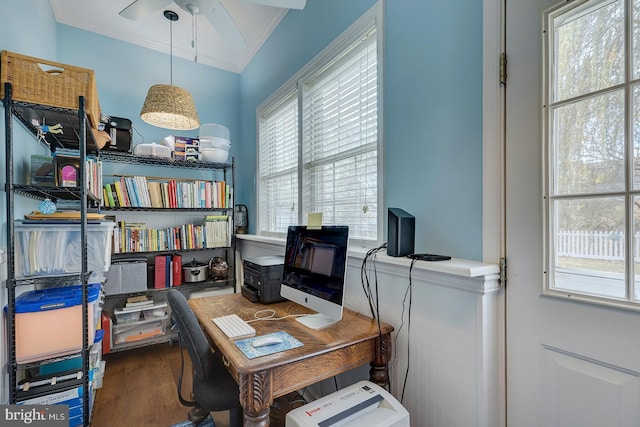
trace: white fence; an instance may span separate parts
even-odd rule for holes
[[[624,260],[625,256],[625,239],[623,231],[561,231],[557,234],[556,249],[557,256],[564,256],[580,258],[585,258],[609,260]],[[640,233],[636,233],[634,237],[634,242],[633,246],[635,254],[635,258],[638,258],[640,251]]]

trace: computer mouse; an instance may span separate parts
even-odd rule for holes
[[[254,339],[251,345],[255,348],[263,347],[268,346],[279,344],[280,344],[284,341],[282,339],[276,336],[262,336],[264,337],[259,337]]]

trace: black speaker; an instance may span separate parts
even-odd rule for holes
[[[396,257],[409,255],[414,253],[415,223],[415,217],[403,210],[398,208],[388,208],[388,225],[387,248],[387,255]]]

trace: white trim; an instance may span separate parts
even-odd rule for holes
[[[500,53],[505,51],[503,39],[503,29],[502,4],[504,0],[485,0],[483,18],[483,151],[483,261],[493,263],[499,263],[500,258],[505,256],[505,190],[504,116],[504,90],[499,81],[499,65]]]
[[[500,84],[500,54],[506,51],[505,33],[506,29],[506,0],[483,0],[483,7],[483,187],[483,222],[482,238],[484,262],[498,264],[501,258],[506,257],[506,158],[505,147],[506,131],[505,108],[506,88]],[[477,336],[487,339],[487,348],[495,348],[497,359],[495,365],[486,365],[478,374],[487,376],[479,384],[495,384],[496,388],[494,398],[479,406],[478,419],[488,420],[488,424],[498,427],[506,426],[507,413],[506,366],[506,292],[501,292],[491,306],[486,308],[488,312],[494,312],[496,335],[485,335],[480,328]],[[491,353],[483,355],[483,362],[488,364]],[[486,413],[483,408],[490,408]]]

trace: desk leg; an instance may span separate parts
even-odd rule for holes
[[[371,362],[370,377],[370,381],[384,388],[389,384],[388,365],[388,361],[390,360],[391,352],[391,338],[390,334],[386,334],[377,338],[375,342],[376,347],[375,352],[375,359]]]
[[[264,371],[248,375],[241,374],[239,379],[240,391],[240,398],[244,413],[244,427],[265,427],[269,426],[270,420],[270,407],[273,402],[273,398],[271,380],[271,371]]]

